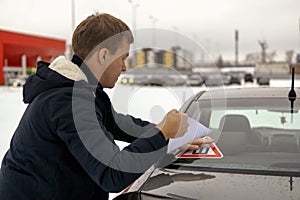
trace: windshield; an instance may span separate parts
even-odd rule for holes
[[[296,129],[300,130],[300,123],[297,123],[297,120],[300,119],[300,114],[299,112],[291,114],[291,113],[284,111],[280,111],[280,108],[266,109],[260,108],[256,109],[242,108],[229,108],[225,110],[215,110],[211,112],[211,116],[210,121],[209,128],[214,129],[218,129],[221,119],[224,115],[237,114],[241,115],[246,116],[250,124],[251,128],[266,127],[280,129]]]
[[[290,111],[290,104],[286,104],[286,99],[259,99],[227,99],[226,108],[216,107],[209,107],[207,102],[194,102],[186,112],[191,117],[208,127],[211,131],[210,136],[216,141],[215,144],[223,154],[223,158],[210,158],[190,159],[182,158],[177,160],[172,164],[180,168],[206,169],[220,171],[228,171],[246,173],[258,173],[280,175],[295,175],[300,176],[300,113],[296,105],[292,115]]]

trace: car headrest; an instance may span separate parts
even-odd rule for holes
[[[219,125],[219,130],[225,131],[238,132],[247,132],[251,130],[249,121],[247,117],[243,115],[234,114],[230,114],[222,117],[222,118]]]

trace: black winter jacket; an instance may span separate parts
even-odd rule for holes
[[[3,159],[0,174],[0,200],[61,199],[98,199],[108,199],[108,192],[119,192],[139,177],[148,168],[166,153],[166,142],[161,132],[152,124],[132,117],[132,116],[119,114],[114,111],[109,98],[87,67],[78,57],[74,55],[72,62],[64,57],[59,57],[50,64],[45,62],[38,62],[37,73],[29,77],[23,89],[24,102],[29,104],[11,140],[10,148]],[[121,151],[113,140],[121,140],[132,143]]]

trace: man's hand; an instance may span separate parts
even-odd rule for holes
[[[167,114],[162,121],[156,127],[161,130],[166,140],[170,138],[174,138],[183,136],[187,130],[188,128],[188,118],[187,114],[183,113],[180,112],[174,109],[167,113]]]
[[[191,151],[193,150],[197,150],[204,144],[210,144],[214,142],[214,140],[207,136],[206,136],[202,138],[198,138],[192,141],[192,142],[182,146],[181,148],[180,146],[180,149],[185,150]]]

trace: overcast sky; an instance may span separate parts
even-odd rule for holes
[[[132,0],[140,5],[136,9],[136,29],[153,28],[153,20],[150,19],[150,15],[157,19],[154,28],[165,29],[176,31],[200,43],[213,57],[222,54],[225,59],[234,59],[234,30],[239,30],[239,43],[240,59],[243,59],[245,54],[255,52],[260,52],[261,49],[257,40],[265,40],[268,45],[268,52],[276,51],[277,55],[283,57],[286,50],[293,50],[299,54],[300,48],[299,28],[300,8],[300,0],[180,0]],[[70,40],[72,32],[72,14],[71,4],[72,0],[0,0],[0,29],[19,31],[21,32]],[[96,11],[109,13],[123,20],[131,27],[133,22],[132,13],[132,4],[127,0],[74,0],[75,4],[75,25]],[[158,33],[155,37],[159,37]]]

